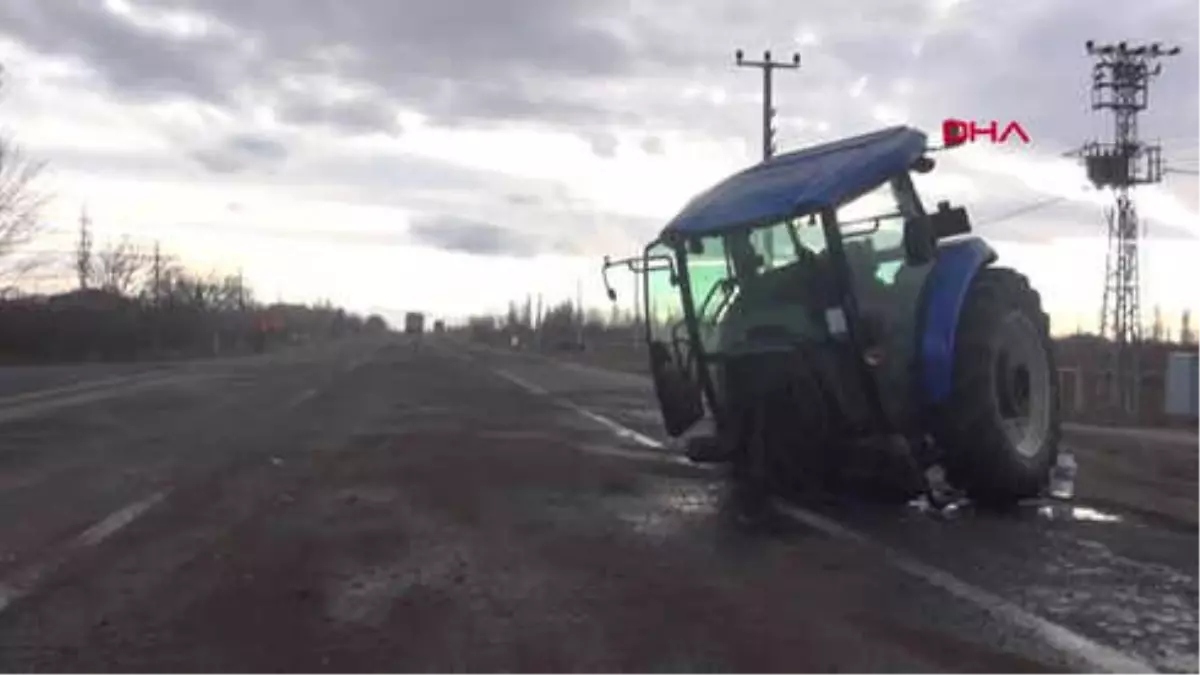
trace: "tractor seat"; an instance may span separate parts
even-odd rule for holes
[[[756,290],[773,303],[791,305],[800,305],[820,313],[837,302],[836,286],[827,259],[823,256],[814,255],[809,257],[803,258],[766,272],[759,278]]]

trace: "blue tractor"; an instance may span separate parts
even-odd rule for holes
[[[927,489],[929,470],[939,466],[948,483],[977,503],[1004,506],[1042,494],[1057,458],[1060,428],[1053,346],[1039,295],[1019,272],[995,265],[998,256],[984,240],[973,234],[966,210],[943,201],[930,210],[919,198],[912,176],[933,170],[924,132],[901,126],[777,156],[729,177],[692,200],[637,257],[604,261],[605,282],[610,268],[621,265],[639,274],[652,379],[668,435],[687,438],[690,456],[697,461],[727,461],[739,483],[763,491],[810,486],[826,490],[866,475],[904,495]],[[714,432],[697,436],[693,431],[702,419],[711,419]]]

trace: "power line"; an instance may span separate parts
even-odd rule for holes
[[[998,216],[992,218],[981,220],[975,226],[990,225],[1000,222],[1044,208],[1067,200],[1068,197],[1060,196],[1056,196],[1034,202]]]

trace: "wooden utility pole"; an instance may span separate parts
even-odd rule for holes
[[[776,151],[774,119],[776,112],[773,103],[773,72],[778,69],[795,70],[800,67],[800,55],[794,52],[790,62],[773,62],[770,50],[764,51],[763,60],[759,61],[745,60],[743,51],[739,48],[735,53],[736,66],[761,69],[763,90],[762,105],[762,155],[763,161],[770,159]],[[774,240],[769,231],[764,231],[763,236],[764,249],[768,264],[773,264],[774,256]]]
[[[76,255],[76,267],[79,289],[84,291],[88,288],[92,273],[92,255],[93,241],[90,229],[91,222],[85,205],[81,211],[80,220],[80,235]]]

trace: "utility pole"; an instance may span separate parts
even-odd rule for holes
[[[534,335],[535,343],[539,351],[546,346],[546,339],[545,330],[542,330],[542,317],[546,316],[542,308],[542,302],[541,293],[538,293],[538,311],[534,316]]]
[[[152,293],[153,310],[152,315],[153,331],[152,344],[153,352],[157,357],[161,352],[161,328],[162,322],[161,309],[162,267],[160,243],[157,239],[154,246],[152,265],[152,274],[153,278]]]
[[[86,205],[81,209],[80,220],[80,234],[76,256],[76,268],[80,290],[87,290],[92,271],[92,250],[93,242],[90,227],[91,223]]]
[[[1138,138],[1137,115],[1148,106],[1148,86],[1150,79],[1161,73],[1160,57],[1179,54],[1179,47],[1163,48],[1161,43],[1131,46],[1128,42],[1100,45],[1089,39],[1085,45],[1088,54],[1094,58],[1091,108],[1112,110],[1114,118],[1114,135],[1111,143],[1089,142],[1081,150],[1089,179],[1096,188],[1112,188],[1116,204],[1106,212],[1108,245],[1099,334],[1113,342],[1109,358],[1110,386],[1100,394],[1128,416],[1137,416],[1140,393],[1140,350],[1142,339],[1138,243],[1141,235],[1135,207],[1130,194],[1134,185],[1160,183],[1163,174],[1161,146],[1142,143]]]
[[[237,299],[239,311],[244,312],[246,308],[244,285],[244,272],[242,268],[239,268],[237,279]]]
[[[583,294],[582,287],[582,279],[577,279],[577,295],[576,299],[577,315],[577,345],[582,350],[584,342],[584,318],[585,316],[582,299]]]
[[[773,61],[771,51],[764,51],[762,61],[753,61],[745,60],[743,50],[739,49],[735,52],[736,66],[761,69],[763,90],[762,107],[762,155],[763,161],[770,159],[776,152],[774,119],[776,111],[773,105],[773,71],[777,69],[794,70],[800,68],[800,55],[794,52],[790,62]],[[764,245],[768,265],[773,264],[774,254],[774,242],[769,231],[763,231]]]

